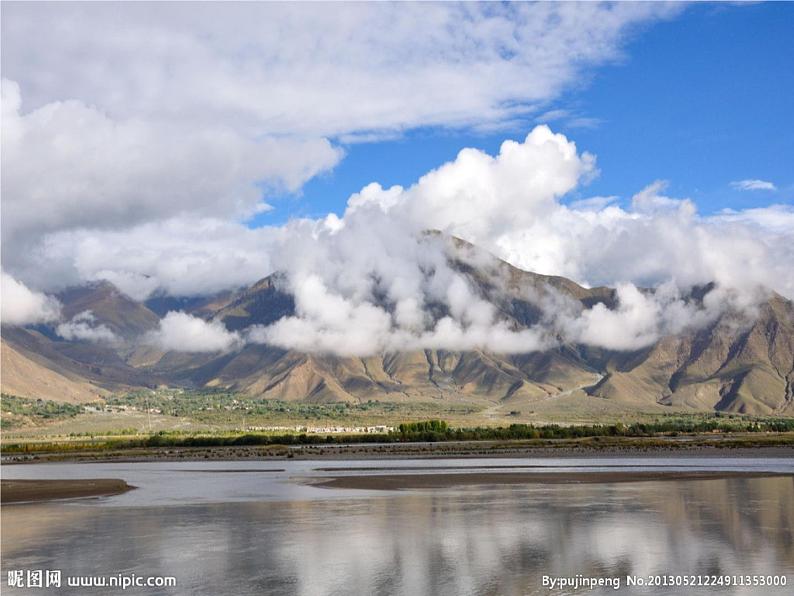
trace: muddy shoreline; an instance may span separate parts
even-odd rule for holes
[[[564,441],[535,444],[503,442],[457,442],[278,446],[167,447],[93,451],[67,451],[3,454],[2,465],[62,462],[145,462],[168,461],[230,461],[243,460],[282,461],[287,459],[336,461],[369,459],[374,460],[456,458],[589,458],[616,457],[669,457],[794,458],[794,444],[749,446],[725,440],[661,440],[657,438],[647,441],[634,439],[624,442]]]
[[[427,474],[388,474],[341,476],[322,479],[310,484],[321,488],[378,490],[432,489],[479,485],[548,484],[568,484],[687,480],[704,480],[738,478],[756,478],[792,476],[788,474],[758,472],[703,471],[619,471],[597,472],[486,472]]]
[[[121,479],[91,479],[69,480],[42,480],[2,479],[0,483],[0,502],[4,505],[14,503],[32,502],[78,498],[116,495],[126,492],[134,488]]]

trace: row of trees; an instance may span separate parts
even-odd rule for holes
[[[716,417],[712,419],[672,419],[626,425],[620,422],[609,425],[579,425],[575,426],[516,424],[505,427],[449,428],[445,422],[436,420],[422,422],[402,424],[398,427],[400,441],[491,440],[564,439],[594,437],[647,437],[661,435],[691,434],[717,432],[794,432],[794,419],[790,418],[751,420]]]

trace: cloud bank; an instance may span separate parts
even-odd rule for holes
[[[61,337],[67,340],[87,341],[94,343],[116,343],[120,340],[106,325],[98,323],[92,311],[87,310],[73,316],[72,319],[67,322],[59,324],[56,328],[56,333]]]
[[[23,325],[45,323],[55,321],[60,317],[60,305],[57,300],[42,293],[31,290],[24,284],[18,281],[3,271],[0,274],[2,281],[0,289],[0,310],[2,323],[12,325]]]
[[[4,262],[21,267],[30,262],[30,254],[52,235],[67,231],[93,229],[100,233],[130,229],[130,226],[153,224],[189,214],[193,218],[243,219],[270,208],[263,200],[263,186],[297,191],[311,177],[336,165],[343,153],[324,139],[251,139],[224,125],[186,125],[176,122],[151,122],[139,119],[117,120],[94,107],[75,100],[47,104],[31,112],[22,113],[19,85],[2,79],[3,215],[2,221]]]
[[[621,46],[638,27],[679,13],[681,6],[657,4],[479,4],[475,3],[307,5],[270,3],[182,4],[4,3],[2,29],[3,178],[2,248],[5,269],[32,286],[65,285],[85,278],[92,265],[60,259],[59,266],[41,267],[55,255],[47,248],[64,234],[81,234],[81,261],[87,260],[85,243],[95,234],[149,235],[152,244],[170,243],[175,220],[193,219],[199,226],[229,226],[267,209],[272,192],[298,192],[306,181],[333,168],[345,154],[340,144],[397,135],[418,127],[499,128],[527,119],[571,86],[579,84],[583,70],[621,58]],[[144,254],[114,279],[137,279],[144,270],[148,285],[175,292],[211,291],[212,284],[187,288],[174,281],[173,270],[192,267],[204,257],[202,248],[191,254],[192,236],[186,231],[173,263],[154,276]],[[251,256],[250,245],[222,249],[224,264]]]
[[[296,299],[296,315],[284,318],[269,326],[254,326],[246,332],[246,341],[265,344],[307,352],[332,353],[344,356],[367,356],[375,354],[423,349],[458,350],[484,349],[496,353],[526,352],[544,349],[555,343],[544,329],[516,329],[498,318],[495,307],[478,296],[461,276],[439,261],[439,268],[430,273],[404,270],[398,276],[362,282],[359,293],[345,294],[331,288],[317,275],[291,279],[291,287]],[[448,309],[448,313],[436,319],[427,309],[430,296]],[[439,246],[423,247],[420,242],[419,249],[433,251]],[[375,292],[381,293],[379,303],[372,298]],[[442,290],[442,279],[448,280],[450,285]],[[406,274],[416,274],[411,280]]]
[[[611,285],[624,281],[651,287],[673,279],[680,288],[709,283],[748,291],[760,285],[794,297],[794,241],[794,208],[782,205],[700,217],[693,201],[664,196],[665,183],[656,181],[635,195],[626,209],[603,197],[566,206],[560,199],[575,189],[581,190],[595,171],[595,157],[578,151],[574,142],[539,125],[521,143],[506,141],[496,157],[471,148],[461,151],[457,159],[428,173],[410,188],[393,187],[386,190],[373,183],[351,198],[344,217],[325,221],[332,229],[341,230],[360,217],[375,219],[374,211],[381,211],[395,227],[439,229],[480,246],[520,268],[542,274],[566,276],[586,286]]]
[[[225,352],[241,346],[241,339],[239,334],[228,331],[220,321],[206,321],[183,312],[171,311],[161,319],[158,330],[148,333],[143,342],[148,343],[167,351],[202,353]]]

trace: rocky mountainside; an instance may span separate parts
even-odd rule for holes
[[[681,406],[704,410],[715,410],[742,413],[794,413],[794,320],[791,301],[774,294],[761,308],[758,318],[748,327],[737,329],[721,321],[691,334],[664,338],[649,349],[622,363],[609,368],[609,374],[590,391],[592,395],[613,399],[655,400],[664,405]]]
[[[103,281],[70,288],[56,295],[63,307],[62,312],[64,318],[69,319],[86,311],[90,311],[99,322],[107,327],[116,335],[126,339],[133,339],[140,335],[157,327],[160,317],[145,305],[135,301],[121,292],[112,284],[106,281]]]
[[[133,301],[107,283],[72,289],[59,294],[67,318],[90,309],[97,323],[104,324],[125,341],[115,345],[63,340],[51,327],[2,328],[2,392],[60,400],[85,401],[126,388],[167,384],[200,387],[222,387],[274,399],[322,402],[382,400],[391,402],[441,400],[508,410],[530,409],[543,404],[558,403],[573,411],[596,403],[643,411],[681,409],[761,414],[794,414],[794,303],[774,293],[760,308],[757,318],[739,323],[727,315],[698,330],[665,337],[650,347],[631,351],[615,351],[564,343],[546,351],[508,355],[477,351],[418,350],[359,358],[302,353],[254,343],[225,354],[195,354],[162,351],[142,345],[135,339],[157,327],[160,317],[174,306],[206,319],[222,321],[229,330],[240,330],[254,324],[266,325],[294,312],[294,301],[274,275],[239,291],[208,298],[177,302],[163,297],[144,304]],[[544,276],[522,271],[503,262],[482,268],[469,259],[451,256],[452,264],[481,296],[491,302],[513,329],[527,328],[544,316],[537,302],[552,295],[588,308],[599,303],[615,309],[617,293],[611,288],[584,288],[565,278]],[[697,288],[689,299],[702,299]]]

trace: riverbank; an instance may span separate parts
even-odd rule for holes
[[[716,457],[749,457],[794,458],[794,437],[791,433],[760,435],[755,433],[743,435],[691,435],[683,437],[593,437],[578,439],[563,439],[516,441],[451,441],[432,443],[395,442],[391,443],[310,445],[228,446],[198,447],[148,447],[124,449],[82,450],[70,450],[67,445],[63,450],[3,454],[2,464],[49,462],[96,462],[113,461],[136,462],[159,461],[252,460],[275,460],[294,459],[325,460],[425,458],[536,457],[631,457],[635,456]]]
[[[50,500],[105,496],[120,494],[136,488],[127,484],[124,480],[116,479],[47,480],[20,480],[2,479],[0,483],[0,502],[4,505],[12,503],[45,501]]]

